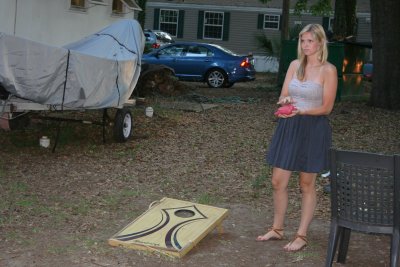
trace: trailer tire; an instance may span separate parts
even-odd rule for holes
[[[126,108],[121,108],[123,109],[118,109],[115,116],[114,125],[114,138],[116,142],[121,142],[119,143],[125,142],[128,140],[131,135],[132,129],[132,116],[130,111]]]

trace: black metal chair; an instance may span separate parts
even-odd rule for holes
[[[399,255],[400,231],[400,155],[395,155],[391,156],[371,153],[335,150],[331,149],[330,177],[331,183],[331,221],[329,241],[325,267],[331,266],[336,253],[337,246],[339,243],[337,262],[341,263],[345,263],[351,232],[352,230],[367,233],[375,233],[391,235],[390,264],[391,267],[397,267]]]

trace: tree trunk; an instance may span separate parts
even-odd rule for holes
[[[373,61],[374,68],[373,71],[373,78],[372,90],[370,98],[370,103],[372,106],[389,109],[400,109],[400,89],[399,85],[400,69],[400,51],[399,47],[400,43],[400,0],[388,0],[384,1],[370,0],[372,35]]]
[[[281,31],[281,40],[288,40],[289,38],[289,16],[290,4],[290,0],[283,0],[282,9],[282,20]]]
[[[355,36],[357,32],[357,20],[356,9],[357,1],[355,0],[346,0],[346,16],[347,20],[346,31],[346,37],[353,36]]]
[[[146,4],[147,0],[136,0],[137,5],[143,10],[138,13],[138,19],[137,19],[142,28],[144,29],[145,23]]]
[[[335,0],[335,10],[333,30],[333,38],[336,40],[341,41],[350,36],[355,36],[356,31],[357,27],[356,12],[356,0]]]

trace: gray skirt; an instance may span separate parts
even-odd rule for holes
[[[267,161],[271,166],[281,168],[286,170],[313,173],[317,173],[328,169],[329,159],[329,152],[332,142],[332,133],[328,118],[325,116],[298,115],[290,118],[282,118],[278,119],[278,123],[267,153]]]

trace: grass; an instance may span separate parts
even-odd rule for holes
[[[62,245],[64,246],[56,246],[49,244],[49,246],[47,250],[50,254],[57,255],[65,255],[69,254],[77,249],[76,247],[70,246],[66,245],[68,246]]]
[[[261,171],[261,174],[256,177],[252,182],[251,185],[253,189],[260,189],[266,187],[266,182],[270,176],[270,170],[269,166],[265,165],[264,166]]]
[[[15,210],[22,210],[26,209],[35,205],[36,201],[35,197],[28,195],[27,194],[29,188],[27,184],[18,181],[14,181],[9,184],[8,189],[5,185],[4,192],[8,192],[0,197],[0,213],[8,214],[8,217],[0,217],[0,225],[8,222],[11,224],[15,219]]]
[[[201,195],[197,197],[196,202],[200,204],[208,205],[212,205],[217,203],[221,201],[221,199],[220,197],[211,195],[207,193],[202,193]]]
[[[292,262],[299,262],[307,258],[312,258],[317,259],[321,258],[321,255],[319,253],[315,252],[308,251],[304,250],[305,251],[301,251],[294,253],[291,254],[293,259]]]
[[[116,158],[120,158],[125,160],[128,159],[135,159],[137,154],[141,147],[140,145],[136,145],[133,147],[127,147],[129,148],[123,147],[119,150],[115,151],[114,156],[115,154]]]
[[[269,182],[271,175],[271,170],[269,166],[265,164],[261,170],[261,173],[252,181],[251,182],[251,186],[253,190],[253,197],[255,198],[259,198],[261,193],[262,189],[264,194],[265,193],[270,196],[272,196],[272,192],[273,192],[271,183]]]

